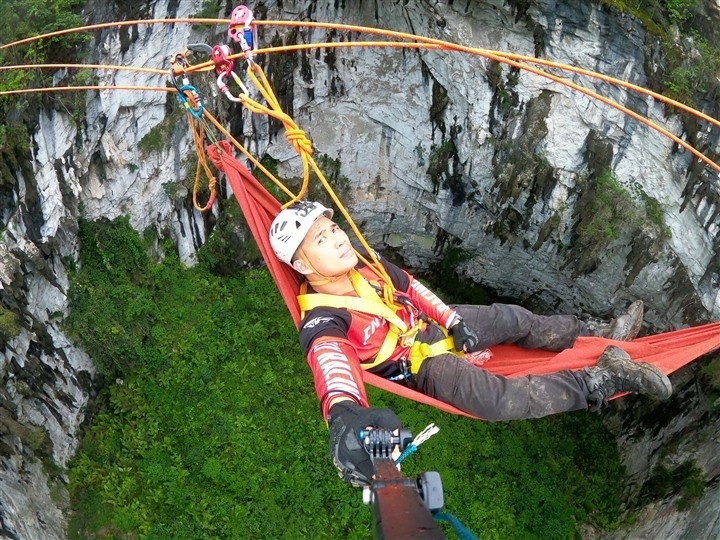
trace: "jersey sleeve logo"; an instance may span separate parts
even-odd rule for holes
[[[320,316],[312,319],[304,324],[303,328],[310,329],[325,323],[331,322],[334,320],[330,317],[326,317]]]

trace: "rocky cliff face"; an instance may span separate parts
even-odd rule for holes
[[[717,383],[707,380],[706,364],[688,366],[673,377],[675,391],[672,400],[657,407],[649,407],[639,399],[632,398],[620,400],[614,412],[606,417],[606,423],[617,436],[627,473],[627,482],[624,493],[626,510],[637,515],[635,523],[605,537],[609,540],[628,540],[636,538],[673,538],[712,539],[720,537],[720,456],[717,451],[719,442],[720,406]]]
[[[272,59],[266,68],[285,108],[312,139],[317,152],[338,161],[338,175],[349,179],[341,195],[372,244],[394,248],[412,269],[425,270],[434,260],[458,259],[458,273],[538,310],[608,314],[639,296],[646,300],[650,329],[661,329],[720,318],[719,271],[718,176],[672,142],[611,108],[545,78],[468,54],[371,48],[301,52]],[[184,182],[192,143],[174,98],[163,93],[102,91],[89,94],[81,123],[62,110],[42,111],[29,165],[15,167],[16,184],[5,190],[0,257],[2,407],[0,411],[0,532],[11,539],[63,538],[66,508],[63,469],[76,447],[95,379],[92,361],[63,334],[62,321],[67,312],[68,268],[77,257],[76,220],[129,214],[134,227],[174,239],[183,260],[192,265],[195,250],[205,241],[212,218],[193,211]],[[407,2],[260,2],[252,6],[258,18],[334,21],[406,31],[476,47],[534,56],[583,67],[644,86],[659,77],[662,59],[658,45],[635,18],[584,2]],[[705,493],[689,512],[678,511],[671,495],[644,508],[634,530],[615,536],[623,539],[651,531],[664,538],[717,536],[717,479],[717,405],[707,398],[708,393],[689,382],[665,410],[644,412],[631,400],[610,420],[616,425],[632,481],[627,493],[630,504],[645,504],[659,462],[672,472],[682,463],[693,462],[701,473]],[[226,43],[224,31],[195,30],[183,24],[97,32],[92,43],[97,62],[167,68],[169,57],[192,42]],[[646,116],[712,156],[717,156],[719,130],[688,122],[652,100],[589,78],[572,79]],[[231,127],[252,152],[278,159],[281,176],[297,176],[300,169],[288,143],[266,120],[244,114]],[[191,16],[201,6],[189,0],[161,0],[127,7],[98,3],[89,10],[97,21]],[[262,43],[350,40],[349,36],[334,31],[261,28]],[[100,72],[100,84],[165,85],[165,76],[123,72]],[[241,113],[227,106],[206,84],[207,105],[224,118]],[[717,8],[708,10],[710,20],[720,21]],[[716,103],[704,111],[717,118]]]

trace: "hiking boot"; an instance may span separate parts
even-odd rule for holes
[[[607,347],[599,358],[595,367],[591,368],[585,368],[585,379],[589,392],[588,401],[591,411],[596,411],[614,395],[620,392],[634,392],[661,400],[667,399],[672,394],[672,385],[667,376],[655,366],[644,362],[637,363],[632,361],[628,353],[618,347],[612,345]]]
[[[585,323],[591,336],[593,336],[622,341],[632,341],[637,335],[642,325],[644,313],[644,305],[642,300],[637,300],[628,307],[627,312],[619,317],[608,322],[597,320],[589,320]]]

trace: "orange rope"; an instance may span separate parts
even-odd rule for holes
[[[132,86],[118,85],[100,86],[92,85],[86,86],[66,86],[39,88],[29,88],[13,90],[0,91],[0,96],[5,95],[14,95],[31,93],[36,92],[42,93],[49,92],[78,91],[97,90],[120,90],[143,91],[176,92],[178,91],[173,87]]]
[[[596,72],[573,66],[532,57],[498,51],[486,51],[498,56],[529,63],[533,63],[594,78],[641,93],[694,115],[720,128],[720,121],[689,106],[673,99],[640,86]],[[329,42],[298,44],[265,48],[254,51],[255,55],[321,48],[341,48],[364,47],[393,48],[404,48],[442,50],[453,51],[454,44],[447,42],[449,46],[442,46],[434,43],[370,41],[355,41],[353,42]],[[470,48],[470,50],[457,52],[465,52],[478,56],[485,52],[485,49]],[[242,53],[229,56],[228,58],[239,58]]]
[[[510,53],[500,53],[500,55],[530,63],[534,63],[573,72],[591,77],[623,87],[651,97],[656,100],[673,106],[696,116],[720,128],[720,121],[689,106],[643,87],[589,70],[572,66],[526,56],[517,55]]]
[[[289,21],[254,21],[258,24],[269,24],[281,26],[302,26],[337,29],[386,35],[402,39],[412,39],[424,43],[436,45],[442,49],[469,53],[480,56],[524,70],[566,86],[604,103],[622,112],[664,135],[690,152],[718,172],[720,172],[720,166],[708,158],[694,147],[650,120],[620,104],[593,91],[562,78],[513,60],[505,53],[497,54],[488,50],[472,48],[435,39],[398,32],[381,30],[352,25]],[[685,111],[707,119],[712,118],[686,106],[682,106]],[[566,68],[561,64],[533,59],[537,63],[541,63],[558,68]],[[619,83],[619,80],[597,74],[596,75],[607,82]],[[631,89],[640,88],[628,83],[622,84]],[[595,72],[583,70],[576,72],[588,75]],[[643,88],[645,94],[652,95],[651,91]],[[276,47],[275,51],[282,51],[284,47]],[[719,125],[718,121],[713,119],[712,123]],[[670,102],[669,98],[664,98],[663,101]],[[529,57],[512,56],[524,59]]]
[[[264,175],[268,177],[273,183],[287,195],[294,198],[294,194],[275,177],[264,165],[238,141],[232,135],[207,109],[203,109],[203,117],[210,121],[218,130],[226,138],[256,167],[262,171]]]
[[[0,50],[14,47],[40,40],[64,35],[106,28],[140,25],[167,24],[183,23],[196,24],[217,24],[222,23],[229,24],[230,20],[226,19],[186,18],[153,19],[124,21],[101,23],[50,32],[27,38],[6,44],[0,46]]]
[[[295,50],[303,48],[367,46],[383,46],[429,48],[460,51],[478,55],[488,54],[500,58],[504,58],[538,64],[569,71],[603,80],[612,84],[618,85],[649,96],[684,110],[720,127],[719,121],[688,106],[639,86],[588,70],[546,60],[510,53],[468,47],[441,40],[401,32],[348,24],[298,21],[253,20],[254,24],[269,26],[284,26],[331,29],[394,37],[398,39],[409,40],[416,43],[376,42],[354,42],[311,44],[277,47],[255,50],[254,54]],[[172,19],[154,19],[108,22],[68,29],[42,34],[0,46],[0,50],[17,46],[39,40],[74,33],[106,28],[143,25],[185,23],[192,24],[227,24],[231,21],[227,19],[197,18],[176,18]],[[193,71],[204,70],[213,66],[209,61],[194,66]],[[242,57],[243,52],[227,57],[231,59]],[[526,69],[520,64],[519,69]]]
[[[436,39],[401,32],[347,24],[299,21],[267,21],[255,20],[253,24],[271,26],[320,28],[380,35],[431,45],[441,49],[470,53],[525,70],[563,85],[592,97],[628,115],[669,138],[690,152],[715,170],[720,172],[720,166],[715,163],[689,144],[648,119],[615,102],[579,85],[523,64],[515,60],[539,64],[597,78],[647,95],[678,107],[716,125],[720,125],[718,121],[692,108],[643,88],[587,70],[525,56],[468,47]],[[153,19],[103,23],[47,33],[0,46],[0,50],[38,40],[67,34],[104,28],[125,26],[176,23],[207,24],[230,23],[227,19],[176,18],[178,19]],[[193,71],[205,70],[212,66],[210,61],[194,66]],[[292,49],[284,47],[277,47],[272,50],[276,52]],[[242,53],[230,55],[230,59],[241,57]],[[362,45],[375,46],[374,41]],[[332,44],[336,47],[348,45]],[[10,93],[24,93],[17,90]]]
[[[303,179],[300,192],[282,207],[284,208],[293,204],[304,196],[309,184],[309,177],[310,163],[314,163],[311,157],[313,152],[311,143],[305,135],[304,131],[300,129],[291,117],[283,111],[262,69],[256,63],[252,63],[248,66],[247,73],[270,107],[266,107],[262,105],[243,94],[242,99],[242,104],[252,112],[266,114],[275,118],[282,122],[285,129],[285,136],[301,159],[303,172]],[[321,181],[325,179],[322,173],[317,167],[313,166]]]
[[[199,110],[199,105],[194,95],[189,91],[184,91],[183,95],[187,101],[186,113],[191,129],[194,144],[198,159],[196,167],[196,175],[193,187],[193,204],[196,209],[201,212],[205,211],[211,208],[216,200],[217,184],[217,180],[212,171],[207,161],[207,157],[204,147],[204,138],[205,132],[202,122],[196,122],[191,109],[197,114]],[[202,174],[203,170],[208,180],[208,187],[210,195],[205,205],[201,205],[198,201],[198,194],[201,186]]]
[[[217,180],[209,166],[204,149],[204,129],[202,126],[198,127],[191,114],[188,111],[187,115],[190,122],[193,134],[194,144],[198,158],[198,162],[196,168],[196,176],[193,188],[193,203],[195,208],[200,212],[206,211],[212,207],[216,199],[217,184]],[[198,201],[198,194],[200,189],[203,169],[208,179],[208,187],[210,194],[205,205],[201,205]]]
[[[592,77],[641,93],[690,113],[720,128],[720,121],[713,118],[684,104],[645,88],[594,72],[572,66],[510,53],[496,52],[496,55],[565,70]],[[338,43],[328,42],[324,43],[293,45],[259,49],[254,53],[261,54],[319,48],[337,48],[365,46],[446,50],[452,50],[452,47],[431,43],[366,42],[346,42]],[[31,64],[27,65],[0,66],[0,71],[6,70],[36,68],[51,68],[55,69],[70,68],[81,69],[85,68],[135,71],[159,74],[167,74],[166,70],[151,68],[97,64]],[[618,109],[672,139],[720,172],[719,168],[711,161],[703,159],[704,155],[680,139],[676,138],[654,123],[619,105],[615,102],[593,93],[595,98]],[[0,95],[20,94],[35,91],[53,91],[48,89],[25,89],[21,90],[0,92]],[[206,62],[187,68],[188,73],[201,70],[207,70],[213,66]],[[483,49],[473,49],[472,54],[482,55]],[[564,79],[552,79],[564,85],[569,86]],[[89,89],[89,87],[78,86],[73,88],[78,90]],[[242,53],[229,56],[229,58],[241,57]]]
[[[129,66],[108,65],[100,64],[27,64],[25,65],[16,65],[0,66],[0,71],[20,69],[40,68],[45,69],[63,69],[67,68],[72,69],[97,69],[120,70],[143,72],[165,75],[169,72],[165,69],[149,68]]]

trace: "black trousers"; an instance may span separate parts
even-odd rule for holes
[[[493,374],[452,354],[445,354],[425,360],[418,371],[416,383],[419,391],[452,405],[470,414],[492,421],[534,418],[572,410],[587,409],[588,390],[582,373],[567,370],[545,375],[532,375],[509,378]],[[572,346],[578,335],[587,335],[586,325],[573,316],[567,315],[545,316],[537,315],[519,306],[504,304],[493,304],[489,306],[453,306],[469,326],[477,332],[482,348],[509,342],[525,348],[537,348],[559,351]],[[429,343],[442,339],[443,335],[439,327],[431,326],[419,339]]]

